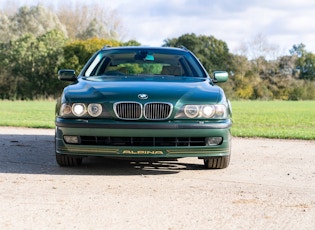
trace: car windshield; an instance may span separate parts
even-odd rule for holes
[[[189,52],[167,49],[138,49],[116,49],[102,50],[93,57],[83,71],[83,75],[87,77],[92,76],[172,76],[195,77],[206,77],[206,73],[193,55]]]

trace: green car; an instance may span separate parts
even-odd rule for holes
[[[220,169],[228,167],[230,161],[231,147],[231,138],[230,129],[232,124],[231,115],[231,106],[222,89],[215,83],[228,81],[228,73],[223,71],[216,71],[210,76],[192,52],[185,48],[157,47],[105,47],[93,55],[76,77],[74,70],[64,69],[58,71],[58,79],[65,81],[73,81],[64,90],[56,105],[56,132],[55,136],[56,150],[56,161],[61,166],[80,166],[84,157],[97,156],[138,160],[156,160],[175,159],[185,157],[197,157],[203,160],[206,169]]]

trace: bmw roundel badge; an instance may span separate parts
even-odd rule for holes
[[[138,94],[138,98],[143,100],[148,99],[148,95],[146,94]]]

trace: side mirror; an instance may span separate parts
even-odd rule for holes
[[[64,81],[75,81],[77,79],[75,73],[75,71],[73,70],[66,69],[62,69],[58,71],[58,79]]]
[[[225,71],[215,71],[213,74],[213,83],[224,82],[226,82],[228,79],[228,73]]]

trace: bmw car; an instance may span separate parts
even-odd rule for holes
[[[56,104],[55,135],[55,143],[56,161],[61,166],[76,166],[81,165],[85,158],[97,156],[122,159],[172,160],[185,157],[196,157],[202,160],[206,169],[220,169],[228,167],[230,161],[231,147],[231,138],[230,129],[232,125],[232,111],[231,106],[222,89],[216,83],[228,81],[228,72],[216,70],[209,75],[196,56],[186,48],[160,47],[133,47],[105,47],[95,53],[77,75],[73,69],[62,69],[58,71],[58,79],[64,81],[69,81],[69,85],[65,87]]]

